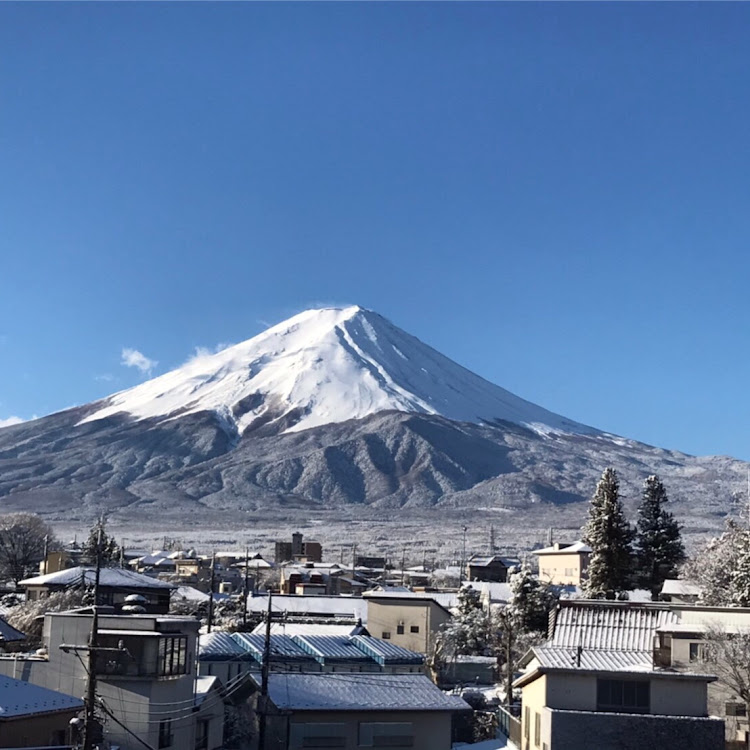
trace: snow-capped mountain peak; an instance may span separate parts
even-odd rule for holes
[[[358,306],[306,310],[246,341],[213,354],[197,356],[179,368],[104,400],[104,406],[82,420],[87,423],[123,412],[136,419],[170,419],[196,412],[214,411],[240,434],[259,420],[286,418],[284,431],[298,431],[326,424],[360,418],[388,410],[441,415],[453,420],[480,423],[501,420],[526,425],[537,431],[594,434],[598,431],[555,414],[522,399],[472,373],[394,325],[376,313]]]

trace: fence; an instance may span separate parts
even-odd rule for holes
[[[521,746],[522,733],[521,726],[521,720],[512,713],[515,710],[520,710],[520,707],[511,706],[510,709],[503,707],[498,707],[498,726],[501,732],[520,748]]]

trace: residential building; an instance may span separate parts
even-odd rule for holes
[[[660,596],[661,600],[666,602],[677,603],[692,604],[696,603],[701,593],[701,587],[697,584],[691,581],[679,579],[666,579],[663,584]]]
[[[451,618],[449,609],[438,601],[439,594],[429,594],[421,595],[405,593],[397,594],[366,592],[363,597],[367,602],[367,629],[374,637],[390,641],[394,644],[418,653],[427,654],[436,635]]]
[[[721,719],[709,717],[707,710],[707,685],[716,677],[700,673],[684,673],[653,668],[649,653],[542,646],[531,649],[524,674],[513,684],[522,691],[522,750],[638,750],[661,747],[685,750],[724,750],[724,727]]]
[[[514,686],[522,690],[522,750],[563,750],[570,747],[579,750],[637,750],[647,747],[671,747],[689,750],[719,750],[724,747],[724,726],[721,720],[708,715],[708,687],[717,677],[693,664],[691,669],[665,668],[654,656],[654,634],[678,621],[679,615],[667,607],[603,601],[571,601],[560,603],[550,621],[551,636],[546,644],[532,649],[523,660],[525,670]]]
[[[82,712],[84,704],[80,698],[65,694],[9,677],[0,677],[0,748],[41,747],[61,746],[72,744],[71,727],[70,722]]]
[[[100,647],[111,649],[98,655],[95,664],[97,679],[97,694],[112,720],[107,722],[107,739],[125,750],[142,750],[144,742],[154,748],[194,748],[201,722],[209,722],[203,728],[208,738],[220,735],[224,711],[216,712],[216,698],[196,693],[195,659],[199,621],[192,618],[145,615],[116,614],[111,608],[100,607],[97,642]],[[44,615],[43,649],[33,654],[0,656],[0,674],[13,675],[29,683],[75,696],[84,696],[88,680],[87,651],[93,620],[92,608]],[[209,745],[204,750],[214,750],[218,745]]]
[[[138,595],[144,598],[140,603],[149,614],[168,614],[171,593],[177,587],[173,584],[153,578],[122,568],[104,568],[100,570],[99,587],[99,604],[113,606],[118,612],[126,603],[126,598],[132,595]],[[27,599],[31,601],[46,597],[51,593],[77,587],[94,586],[96,572],[94,568],[79,566],[20,581],[19,585],[26,590]]]
[[[275,544],[275,561],[277,564],[290,561],[301,562],[322,562],[322,547],[320,543],[315,541],[304,542],[302,533],[296,531],[292,536],[292,542],[277,541]]]
[[[469,712],[470,708],[460,697],[445,695],[426,676],[415,674],[345,674],[317,673],[277,674],[271,673],[268,684],[269,704],[265,750],[299,750],[312,747],[339,748],[343,750],[358,750],[369,747],[411,748],[415,750],[450,750],[452,743],[452,720],[455,714]],[[259,688],[262,678],[256,673],[252,677]]]
[[[571,544],[564,544],[556,543],[549,547],[531,552],[538,557],[539,571],[539,578],[547,583],[566,586],[580,586],[585,579],[591,551],[590,547],[580,540]]]
[[[510,571],[520,566],[520,562],[517,558],[512,558],[495,555],[473,555],[468,561],[466,565],[466,578],[470,581],[506,582]]]
[[[424,659],[423,655],[366,635],[320,635],[312,633],[293,635],[278,632],[271,635],[270,648],[270,666],[272,671],[296,672],[407,673],[424,674]],[[246,672],[259,671],[264,661],[265,634],[214,632],[200,636],[199,657],[199,672],[203,675],[216,675],[225,683]]]

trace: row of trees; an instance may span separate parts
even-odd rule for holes
[[[678,522],[666,508],[668,497],[663,484],[658,476],[652,475],[645,480],[635,528],[627,520],[620,497],[618,476],[613,468],[607,468],[603,473],[590,504],[588,520],[583,530],[583,539],[592,548],[584,590],[588,597],[613,599],[624,597],[628,591],[636,587],[648,588],[656,599],[666,578],[676,576],[678,568],[686,558]],[[748,583],[750,586],[750,556],[748,562]]]

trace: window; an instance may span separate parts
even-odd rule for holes
[[[173,741],[172,720],[164,720],[159,723],[158,748],[167,748],[171,747]]]
[[[418,625],[414,625],[410,626],[410,632],[413,633],[419,633],[419,631],[420,629]]]
[[[158,661],[158,675],[180,675],[189,673],[187,654],[187,637],[180,636],[178,637],[168,637],[160,638],[159,642]]]
[[[565,568],[564,575],[567,577],[573,577],[575,574],[575,569],[573,568]]]
[[[399,624],[398,626],[397,624],[397,634],[399,635],[403,635],[405,631],[404,625],[403,624]]]
[[[530,736],[530,709],[527,705],[524,709],[524,722],[523,720],[525,740],[526,739],[528,743]]]
[[[390,631],[383,631],[382,634],[382,639],[387,640],[391,639],[391,635]]]
[[[534,734],[534,745],[538,747],[541,741],[541,717],[540,713],[535,713]]]
[[[696,642],[691,642],[689,645],[689,662],[700,662],[704,660],[704,644]]]
[[[725,712],[726,716],[746,716],[747,710],[746,704],[737,702],[729,702],[725,704]]]
[[[306,748],[335,748],[346,747],[346,728],[344,724],[330,723],[311,723],[293,723],[290,727],[290,746]]]
[[[360,722],[359,727],[358,745],[362,747],[385,748],[406,748],[414,746],[414,730],[411,722]]]
[[[650,685],[648,681],[640,680],[621,680],[597,679],[597,710],[604,711],[634,713],[648,713],[650,705]]]

